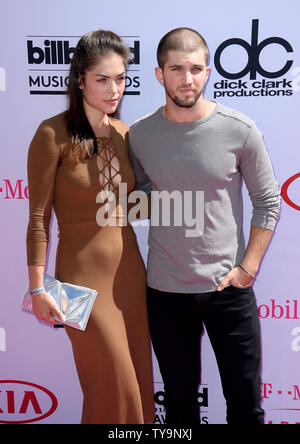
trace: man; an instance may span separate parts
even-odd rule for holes
[[[207,43],[199,33],[188,28],[178,28],[165,35],[159,43],[157,54],[159,67],[155,70],[157,79],[165,88],[166,106],[132,124],[130,131],[131,154],[139,188],[153,194],[164,191],[174,196],[174,192],[203,192],[203,229],[198,231],[198,236],[187,234],[186,225],[150,225],[148,267],[148,306],[151,337],[165,387],[166,422],[172,424],[199,423],[198,387],[200,382],[200,341],[204,325],[209,336],[217,361],[227,406],[227,422],[231,424],[263,424],[264,413],[260,404],[260,368],[261,360],[259,319],[252,284],[280,213],[280,193],[262,137],[253,121],[236,111],[203,98],[203,91],[209,75]],[[250,236],[246,249],[242,227],[242,178],[247,186],[253,205]],[[194,205],[199,211],[199,199]]]

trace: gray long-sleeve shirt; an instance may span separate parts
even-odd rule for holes
[[[218,285],[228,272],[242,260],[245,250],[243,227],[242,180],[243,178],[253,204],[252,225],[273,230],[280,212],[280,193],[262,137],[254,122],[241,113],[217,103],[214,112],[206,118],[196,122],[178,123],[167,120],[164,116],[161,108],[137,121],[131,126],[129,134],[130,151],[139,189],[148,193],[151,191],[155,202],[160,202],[160,211],[174,212],[165,224],[161,213],[159,226],[155,215],[156,222],[150,224],[147,275],[148,285],[153,288],[168,292],[189,293],[198,293],[215,291]],[[163,193],[168,201],[172,203],[163,207]],[[191,226],[192,221],[196,228]]]

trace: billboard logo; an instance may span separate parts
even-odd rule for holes
[[[5,352],[6,350],[6,332],[4,328],[0,328],[0,352]]]
[[[40,42],[39,46],[34,46],[33,40],[28,40],[27,44],[28,64],[40,64],[44,63],[47,65],[65,64],[68,65],[71,63],[72,57],[75,51],[76,43],[74,46],[70,46],[70,40],[53,40],[45,39],[42,45]],[[133,46],[130,47],[130,52],[131,56],[130,59],[129,64],[133,64],[137,65],[140,64],[140,42],[136,40],[133,41]]]
[[[55,36],[50,37],[44,36],[28,36],[26,44],[27,45],[28,79],[29,91],[31,95],[66,95],[69,81],[69,67],[77,44],[81,36],[62,36],[55,38]],[[140,65],[140,41],[138,36],[122,36],[124,40],[130,48],[130,57],[129,66],[126,73],[125,94],[130,95],[139,95],[140,79],[138,66]],[[130,68],[134,65],[134,69]]]
[[[165,411],[165,398],[164,383],[155,382],[155,392],[154,396],[155,408],[156,413],[155,414],[155,418],[153,424],[166,424]],[[198,401],[200,417],[200,424],[208,424],[208,410],[206,410],[208,407],[208,387],[204,387],[201,385],[199,389],[198,396]],[[182,409],[186,408],[183,404]]]
[[[68,64],[72,61],[70,56],[75,52],[75,47],[70,47],[70,42],[60,40],[56,41],[44,40],[44,47],[33,46],[33,41],[29,40],[27,42],[28,64],[41,64],[45,61],[45,64]]]
[[[232,38],[227,40],[220,44],[215,53],[214,60],[215,66],[218,72],[223,78],[235,81],[222,80],[214,84],[215,90],[214,97],[240,97],[291,96],[293,93],[293,81],[286,78],[279,81],[271,81],[265,79],[275,79],[283,76],[288,73],[293,64],[293,60],[289,59],[284,61],[283,65],[280,69],[272,71],[268,71],[265,66],[262,66],[260,58],[262,51],[267,47],[275,44],[283,48],[288,53],[293,53],[293,48],[289,42],[281,37],[270,37],[264,40],[259,43],[259,19],[252,20],[251,43],[239,38]],[[245,50],[247,55],[245,65],[240,71],[234,72],[233,68],[224,68],[224,61],[221,60],[224,51],[226,50],[226,57],[229,57],[230,50],[232,46],[237,46],[241,47]],[[248,75],[252,82],[242,81],[238,80]],[[257,73],[263,77],[263,81],[257,81]],[[232,64],[232,56],[229,60]]]
[[[4,68],[2,67],[0,67],[0,91],[5,92],[6,90],[6,72]]]
[[[0,424],[22,424],[36,422],[46,418],[53,414],[56,410],[58,406],[58,402],[54,394],[44,387],[28,382],[12,380],[2,380],[0,383]]]

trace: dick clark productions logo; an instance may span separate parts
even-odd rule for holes
[[[215,53],[214,60],[215,66],[219,74],[224,78],[229,80],[222,80],[214,84],[215,89],[214,98],[226,96],[231,97],[284,96],[289,96],[293,94],[293,81],[286,78],[279,80],[274,80],[287,74],[294,62],[290,59],[286,60],[281,68],[275,71],[268,71],[266,67],[262,65],[260,58],[262,51],[267,47],[275,44],[284,49],[287,54],[293,53],[293,49],[290,43],[281,37],[270,37],[265,39],[259,43],[259,20],[255,18],[252,22],[251,43],[239,38],[232,38],[227,40],[220,44]],[[245,51],[248,58],[246,65],[239,72],[232,72],[224,68],[222,60],[223,52],[234,45],[242,47]],[[249,74],[251,82],[240,80]],[[259,74],[264,78],[257,80],[257,74]],[[265,79],[273,79],[272,81]]]

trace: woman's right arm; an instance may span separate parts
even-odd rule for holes
[[[55,130],[50,126],[42,122],[31,143],[28,154],[28,166],[29,206],[29,220],[27,232],[27,257],[29,280],[29,289],[34,290],[43,287],[43,280],[49,236],[49,228],[50,224],[54,191],[56,173],[59,162],[61,156],[60,149],[55,142]],[[33,311],[37,318],[55,324],[54,315],[63,322],[65,317],[50,294],[43,292],[32,296],[33,306]]]

